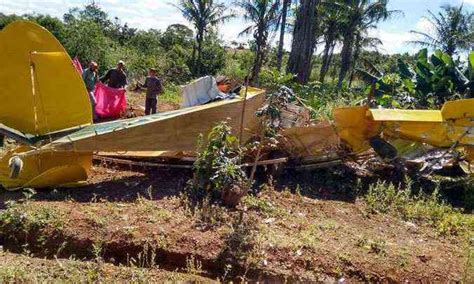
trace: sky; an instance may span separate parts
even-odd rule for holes
[[[429,22],[422,17],[427,15],[428,10],[435,12],[439,11],[439,7],[445,4],[457,5],[464,3],[466,9],[474,12],[474,0],[389,0],[389,9],[402,11],[403,15],[379,24],[378,28],[370,31],[371,36],[379,38],[383,43],[379,50],[384,53],[390,54],[407,52],[414,53],[418,48],[406,42],[415,39],[409,30],[416,30],[430,33],[431,28]],[[178,23],[189,25],[179,12],[172,4],[178,0],[95,0],[95,2],[112,17],[118,17],[123,23],[127,23],[131,27],[145,30],[152,28],[164,30],[169,25]],[[27,13],[48,14],[59,18],[71,8],[82,6],[91,2],[91,0],[0,0],[0,13],[9,14],[23,14]],[[227,42],[235,40],[239,42],[246,42],[249,37],[239,37],[239,33],[248,25],[240,16],[220,26],[219,31],[223,40]],[[288,50],[290,46],[291,35],[288,34],[285,46]],[[232,8],[234,0],[222,0]],[[233,8],[238,15],[242,15],[241,11]]]

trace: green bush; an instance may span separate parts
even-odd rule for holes
[[[237,188],[246,194],[248,184],[248,180],[245,172],[241,166],[242,152],[237,138],[231,134],[231,127],[225,122],[221,122],[211,130],[207,138],[206,144],[204,144],[201,138],[197,159],[194,164],[194,178],[188,185],[188,189],[190,200],[200,202],[208,198],[211,203],[227,203],[223,199],[227,192],[230,192]],[[240,192],[235,192],[237,196]]]
[[[429,57],[427,49],[422,49],[413,60],[406,62],[400,59],[398,60],[396,72],[384,74],[374,66],[369,64],[367,71],[358,69],[358,75],[369,84],[367,91],[368,93],[374,91],[376,100],[378,104],[387,107],[418,108],[438,108],[442,106],[445,101],[472,96],[472,91],[474,84],[474,51],[469,56],[466,64],[455,60],[447,54],[439,50],[437,50]],[[371,90],[373,84],[376,90]]]

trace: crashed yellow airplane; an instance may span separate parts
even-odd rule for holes
[[[263,90],[249,88],[246,101],[241,97],[234,98],[149,116],[109,122],[93,124],[90,103],[84,84],[64,48],[46,29],[28,21],[17,21],[0,31],[0,78],[0,134],[16,141],[16,147],[0,154],[0,184],[7,189],[15,189],[25,187],[43,187],[72,185],[87,179],[92,163],[92,156],[96,153],[113,153],[130,156],[157,156],[165,152],[176,151],[195,151],[197,138],[202,133],[207,133],[219,121],[228,120],[233,129],[244,128],[243,141],[247,140],[257,131],[260,124],[254,112],[263,105],[265,98]],[[347,144],[354,152],[361,152],[370,148],[374,138],[381,137],[388,140],[397,139],[420,142],[443,148],[460,150],[468,161],[474,160],[474,100],[460,100],[446,103],[441,111],[415,110],[371,110],[365,107],[340,108],[335,110],[335,129],[328,121],[310,126],[285,129],[283,133],[295,148],[299,148],[298,155],[315,155],[339,143]]]

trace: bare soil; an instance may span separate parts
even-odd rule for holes
[[[100,257],[112,270],[120,266],[149,268],[155,266],[168,271],[190,273],[214,279],[235,279],[282,281],[287,280],[322,281],[350,280],[355,281],[460,281],[470,279],[469,246],[464,236],[440,236],[429,224],[413,224],[387,214],[369,214],[364,202],[355,194],[348,194],[352,180],[349,173],[340,170],[317,171],[310,174],[287,173],[270,185],[264,185],[260,192],[246,197],[237,209],[229,209],[216,206],[190,207],[181,193],[192,172],[184,170],[142,169],[95,165],[88,186],[82,188],[42,190],[26,201],[22,193],[0,193],[1,208],[7,208],[0,221],[4,248],[15,253],[27,252],[29,256],[66,259],[70,257],[92,261]],[[336,171],[341,171],[340,183],[329,182],[327,175],[334,175]],[[8,200],[22,200],[15,205],[6,206]]]

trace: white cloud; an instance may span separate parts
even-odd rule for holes
[[[409,32],[405,32],[389,31],[382,29],[374,29],[369,32],[370,36],[378,38],[382,41],[382,45],[380,48],[381,52],[391,54],[403,52],[415,53],[417,48],[408,42],[415,39],[414,35]]]
[[[434,26],[432,22],[426,18],[424,17],[422,17],[417,23],[414,30],[425,33],[429,33],[433,30]]]
[[[170,4],[176,4],[179,0],[95,0],[109,15],[111,18],[118,17],[122,23],[127,23],[131,27],[146,30],[150,28],[164,30],[168,26],[175,23],[184,24],[192,28],[192,26],[184,19],[179,10]],[[80,7],[90,2],[90,0],[0,0],[0,12],[8,14],[14,13],[18,14],[33,13],[48,14],[59,18],[71,8],[76,7]],[[414,52],[416,47],[406,42],[415,39],[414,35],[408,32],[409,27],[402,28],[396,24],[370,31],[370,35],[374,37],[380,38],[383,43],[380,50],[387,53],[408,52]],[[218,29],[222,39],[227,42],[235,40],[239,42],[246,42],[252,38],[252,35],[238,36],[241,31],[248,25],[243,18],[243,12],[239,7],[231,7],[238,17],[221,25]],[[421,17],[412,29],[425,32],[429,32],[432,27],[428,20]],[[289,50],[291,47],[291,34],[287,34],[285,40],[285,49]],[[465,3],[474,5],[474,0],[465,0]],[[276,34],[273,43],[274,45],[278,39],[278,34]],[[322,47],[318,46],[318,53]]]

